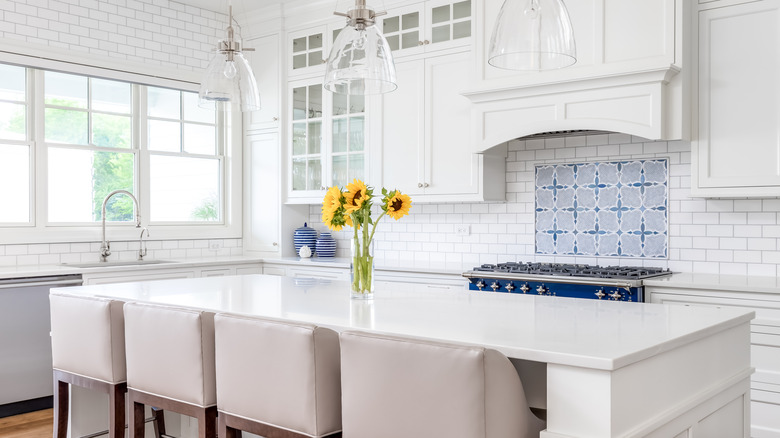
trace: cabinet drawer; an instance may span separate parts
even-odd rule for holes
[[[349,272],[345,270],[331,269],[300,268],[288,268],[286,272],[287,276],[299,278],[313,278],[333,280],[349,280]]]
[[[755,311],[756,316],[752,323],[754,325],[773,327],[780,327],[780,303],[773,301],[767,301],[744,299],[731,298],[669,293],[665,292],[659,293],[649,290],[650,298],[650,302],[666,304],[701,305],[720,307],[731,307],[751,311]]]

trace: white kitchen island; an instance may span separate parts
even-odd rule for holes
[[[491,347],[521,362],[546,364],[547,430],[541,433],[542,438],[585,437],[670,437],[745,438],[749,436],[750,321],[754,312],[723,308],[701,308],[561,298],[544,296],[444,290],[410,284],[378,283],[373,301],[350,300],[347,282],[257,275],[156,281],[73,287],[62,292],[117,298],[123,300],[156,303],[314,323],[339,330],[357,329]],[[540,382],[524,382],[529,388]]]

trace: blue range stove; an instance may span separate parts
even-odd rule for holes
[[[644,302],[643,280],[647,278],[670,275],[671,271],[662,268],[613,266],[604,267],[580,264],[537,263],[509,262],[496,264],[484,264],[462,274],[470,281],[469,289],[477,291],[530,294],[565,297],[635,302]]]

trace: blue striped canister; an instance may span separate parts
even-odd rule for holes
[[[294,242],[294,246],[296,254],[300,256],[300,250],[302,246],[308,246],[312,251],[315,247],[317,236],[317,231],[310,227],[308,227],[307,223],[304,223],[304,226],[299,228],[295,229],[293,238]]]

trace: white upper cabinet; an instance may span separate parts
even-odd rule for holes
[[[330,51],[327,25],[323,25],[287,33],[287,55],[288,75],[293,76],[304,74],[324,74],[325,70],[325,63]]]
[[[415,196],[415,202],[477,201],[486,200],[505,200],[505,156],[498,150],[484,156],[472,153],[470,145],[470,102],[459,93],[470,84],[470,51],[397,62],[398,90],[377,98],[377,113],[373,122],[378,126],[372,130],[374,140],[370,143],[382,150],[376,152],[376,168],[380,170],[382,186]]]
[[[256,79],[260,96],[260,110],[245,114],[244,126],[246,130],[267,129],[278,129],[280,117],[280,97],[281,66],[279,57],[280,51],[280,38],[279,33],[267,36],[246,40],[245,46],[256,50],[244,52],[249,61]]]
[[[719,197],[763,196],[780,196],[780,85],[777,80],[780,75],[780,0],[763,0],[743,3],[716,1],[700,5],[694,26],[698,26],[695,48],[697,67],[695,78],[697,116],[694,120],[694,136],[692,144],[692,194],[696,196]]]
[[[469,46],[474,27],[472,0],[457,1],[447,0],[433,0],[390,9],[388,14],[377,19],[377,24],[380,28],[396,58],[455,47]]]

